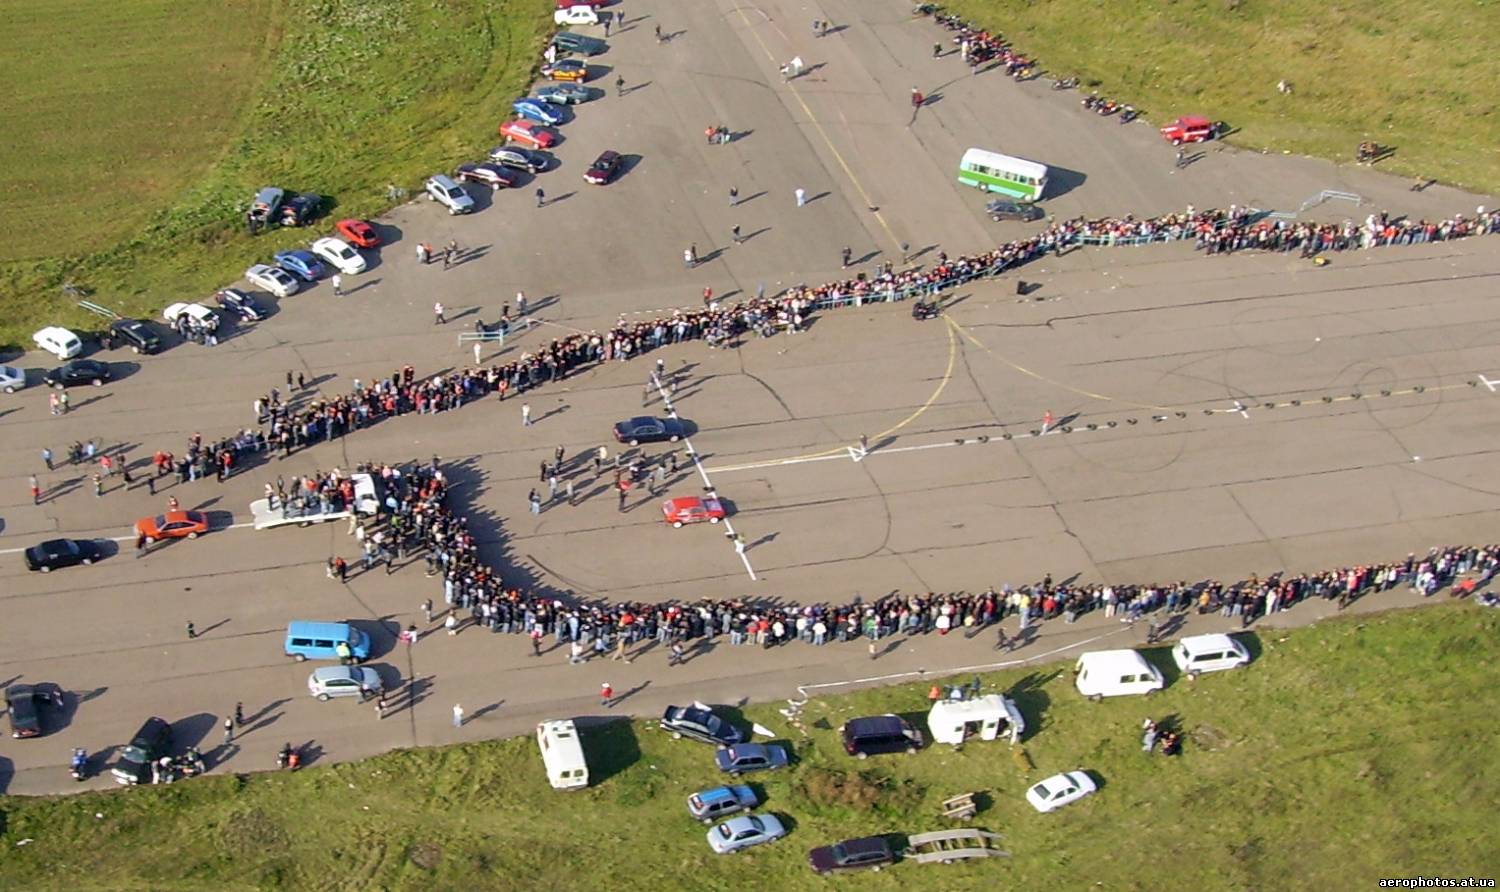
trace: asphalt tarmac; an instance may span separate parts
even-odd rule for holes
[[[565,646],[533,658],[524,640],[470,629],[397,647],[392,633],[442,594],[417,564],[332,583],[322,571],[329,556],[358,554],[344,524],[257,532],[244,525],[267,479],[362,462],[442,459],[488,558],[533,590],[593,598],[655,600],[733,595],[807,603],[1070,578],[1135,582],[1214,578],[1393,559],[1440,543],[1493,541],[1500,532],[1500,487],[1493,481],[1500,333],[1490,306],[1500,265],[1488,239],[1338,254],[1322,269],[1288,255],[1197,256],[1188,245],[1079,249],[950,295],[944,318],[916,323],[902,304],[822,312],[808,330],[716,351],[694,342],[657,352],[684,381],[674,403],[700,429],[692,441],[747,544],[744,563],[716,526],[670,528],[644,494],[620,512],[606,484],[578,463],[580,504],[528,514],[525,496],[557,444],[579,456],[609,440],[611,423],[640,412],[648,363],[608,363],[527,395],[538,424],[522,429],[517,399],[392,421],[233,477],[148,493],[143,483],[94,497],[81,467],[44,472],[38,453],[92,437],[144,467],[155,450],[253,425],[252,401],[300,370],[312,383],[298,398],[341,393],[409,363],[427,375],[473,362],[459,335],[526,293],[535,325],[484,357],[517,355],[559,334],[697,302],[705,286],[724,299],[837,278],[844,245],[863,269],[898,257],[904,241],[918,265],[1020,236],[1029,226],[986,219],[983,195],[953,182],[958,155],[973,144],[1053,164],[1048,212],[1062,218],[1244,205],[1293,213],[1323,189],[1359,193],[1366,204],[1327,202],[1304,212],[1322,220],[1383,210],[1429,218],[1495,202],[1436,186],[1419,193],[1372,170],[1209,145],[1183,170],[1150,124],[1122,126],[1079,109],[1077,96],[930,56],[944,32],[897,1],[826,6],[835,31],[817,39],[801,6],[668,3],[649,13],[631,6],[591,79],[608,94],[575,110],[537,209],[532,185],[480,196],[477,214],[456,219],[419,200],[379,221],[388,243],[336,299],[326,283],[278,302],[270,319],[231,331],[217,348],[180,343],[156,357],[112,353],[121,380],[72,392],[73,412],[52,418],[39,386],[0,399],[0,604],[0,681],[56,682],[72,693],[60,727],[39,740],[0,742],[0,791],[31,794],[78,788],[65,774],[72,746],[88,747],[99,767],[149,714],[173,720],[179,745],[200,744],[218,772],[269,769],[283,741],[328,760],[528,731],[540,719],[596,714],[601,681],[626,695],[615,712],[650,716],[668,702],[790,698],[799,686],[916,677],[1022,659],[1065,659],[1083,647],[1141,642],[1144,632],[1095,619],[1049,625],[1015,655],[960,635],[884,642],[873,659],[862,645],[696,650],[682,668],[651,648],[628,664],[567,666]],[[307,696],[307,666],[281,656],[281,639],[291,619],[354,619],[375,633],[381,675],[404,692],[394,713]],[[215,532],[134,558],[130,540],[100,565],[26,574],[18,550],[49,536],[127,538],[134,518],[161,511],[169,494],[215,518]],[[606,147],[628,154],[626,173],[606,188],[585,185],[580,172]],[[417,265],[414,245],[460,244],[456,265]],[[228,746],[217,726],[242,701],[250,725]],[[683,470],[666,494],[699,494],[703,482]],[[729,145],[707,145],[702,130],[722,123],[737,134]],[[808,72],[785,84],[776,69],[796,54]],[[40,473],[48,498],[31,506],[25,478]],[[1274,622],[1305,622],[1322,608],[1304,605]],[[39,377],[51,358],[32,353],[19,362]],[[1403,591],[1355,609],[1419,601]],[[930,97],[914,117],[907,97],[913,85]],[[691,244],[706,262],[687,270],[680,255]],[[455,702],[471,717],[462,730],[450,726]],[[1188,632],[1221,628],[1214,617],[1190,621]],[[445,303],[449,325],[433,324],[433,301]],[[1018,299],[1017,275],[1042,287]]]

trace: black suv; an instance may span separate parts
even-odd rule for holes
[[[169,754],[172,738],[171,725],[163,719],[154,716],[147,720],[136,733],[111,770],[112,775],[117,783],[128,785],[150,782],[150,764]]]
[[[121,319],[109,324],[108,337],[112,340],[131,347],[133,353],[155,354],[161,349],[162,342],[155,329],[147,321],[131,319]]]
[[[303,193],[290,198],[282,204],[280,211],[280,221],[283,226],[291,226],[298,227],[306,225],[313,220],[321,208],[322,200],[319,195],[312,193]]]
[[[888,714],[886,715],[852,719],[843,726],[842,733],[843,744],[848,753],[862,759],[872,754],[901,752],[914,753],[925,743],[922,734],[899,716]]]
[[[1032,221],[1040,216],[1040,209],[1031,204],[1017,202],[1007,199],[994,199],[987,203],[985,209],[987,214],[996,222],[1007,220],[1026,222]]]

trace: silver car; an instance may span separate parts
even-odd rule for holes
[[[778,818],[768,814],[735,817],[709,830],[707,834],[708,843],[715,853],[726,854],[779,839],[786,835],[786,830]]]
[[[7,393],[13,393],[17,390],[22,389],[26,386],[26,377],[24,371],[16,367],[0,365],[0,389]]]
[[[383,690],[382,682],[376,670],[366,666],[339,666],[321,667],[313,671],[308,680],[308,687],[311,695],[325,702],[334,697],[358,696],[362,698],[380,694]]]

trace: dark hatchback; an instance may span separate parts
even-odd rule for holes
[[[11,729],[11,736],[18,739],[38,737],[43,734],[39,705],[46,704],[59,708],[63,706],[62,691],[52,684],[40,685],[14,684],[4,690],[5,706]]]
[[[128,785],[148,782],[150,778],[150,763],[168,754],[171,746],[172,735],[170,723],[158,717],[148,718],[133,737],[112,768],[111,773],[117,783]]]
[[[809,851],[808,859],[810,865],[815,872],[823,874],[841,870],[868,869],[879,870],[881,866],[895,862],[895,853],[885,837],[868,837],[844,841],[835,845],[818,847]]]
[[[986,204],[985,211],[991,217],[992,221],[998,222],[1008,220],[1012,221],[1027,222],[1037,219],[1041,216],[1041,209],[1031,204],[1013,201],[1008,199],[993,199]]]
[[[102,557],[97,543],[89,540],[55,539],[45,541],[24,550],[24,559],[28,570],[44,572],[80,564],[87,565]]]
[[[663,441],[676,442],[687,434],[685,425],[676,418],[659,418],[640,416],[616,423],[614,427],[614,435],[617,441],[634,445],[646,442],[658,442]]]

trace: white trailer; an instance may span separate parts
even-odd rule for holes
[[[372,475],[360,473],[351,475],[354,486],[354,501],[351,508],[341,508],[337,510],[322,511],[316,502],[305,503],[295,497],[272,508],[269,499],[260,499],[251,503],[250,508],[255,530],[262,530],[290,524],[307,525],[347,518],[353,515],[370,516],[378,512],[380,501],[377,487]]]
[[[1025,728],[1025,721],[1014,701],[997,693],[977,698],[964,700],[942,700],[933,704],[928,717],[928,725],[935,743],[960,744],[972,738],[989,741],[994,740],[1004,733],[1013,745],[1018,742]]]

